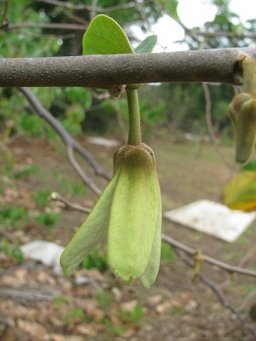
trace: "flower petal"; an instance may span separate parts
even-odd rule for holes
[[[98,243],[106,239],[110,213],[111,206],[113,194],[115,189],[118,177],[118,173],[116,173],[101,195],[99,199],[94,207],[92,211],[68,244],[64,250],[61,256],[60,262],[64,273],[67,274],[71,274],[82,261],[95,247]]]
[[[145,270],[140,279],[144,287],[149,288],[154,282],[157,276],[159,270],[161,254],[161,237],[162,215],[162,207],[161,200],[160,187],[159,190],[159,205],[160,203],[158,220],[155,229],[155,234],[151,252],[148,264]]]
[[[128,283],[141,276],[144,272],[147,266],[151,252],[157,223],[159,215],[159,186],[156,171],[155,161],[153,153],[146,145],[132,146],[128,145],[120,149],[115,158],[115,166],[119,171],[118,181],[114,192],[109,223],[108,238],[108,260],[113,272],[125,282]]]

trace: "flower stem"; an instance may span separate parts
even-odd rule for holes
[[[129,127],[128,140],[128,144],[133,145],[137,145],[141,143],[141,135],[140,120],[140,116],[139,103],[137,89],[132,87],[133,86],[128,86],[126,90],[128,104],[129,118]]]

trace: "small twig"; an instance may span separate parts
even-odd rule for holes
[[[5,298],[9,298],[14,299],[25,303],[37,301],[35,302],[41,302],[52,301],[54,297],[58,296],[60,295],[60,291],[38,290],[33,288],[25,289],[0,288],[0,297]]]
[[[203,261],[210,264],[218,267],[226,271],[231,274],[236,273],[240,273],[238,274],[254,277],[256,277],[256,271],[250,270],[251,269],[246,269],[239,267],[223,262],[211,257],[201,253],[201,257]],[[175,248],[180,250],[193,257],[195,255],[196,251],[195,249],[191,248],[186,245],[181,243],[170,237],[164,234],[162,234],[162,240],[173,246]]]
[[[256,271],[239,267],[223,262],[211,257],[204,254],[200,254],[201,260],[205,262],[218,267],[221,269],[226,271],[231,274],[236,273],[247,276],[256,277]],[[197,251],[194,249],[170,237],[165,234],[162,234],[162,240],[174,247],[174,248],[186,253],[188,255],[192,257],[196,255]],[[57,194],[56,198],[52,199],[64,203],[67,209],[71,209],[85,213],[89,214],[91,210],[89,208],[85,208],[79,205],[72,203],[69,201],[65,199],[58,194]],[[165,217],[162,218],[166,219]]]
[[[55,192],[54,191],[51,195],[50,200],[53,201],[59,202],[63,204],[64,204],[64,208],[68,210],[73,210],[81,212],[88,214],[92,211],[91,210],[90,208],[86,208],[81,206],[77,204],[74,204],[70,202],[57,193]]]
[[[8,14],[9,0],[4,0],[3,3],[3,7],[2,22],[1,26],[7,26],[8,24]]]
[[[72,20],[77,23],[84,25],[84,28],[85,30],[88,25],[88,21],[83,18],[68,11],[67,9],[63,8],[62,7],[62,11],[66,17]]]
[[[178,18],[172,17],[173,20],[179,25],[180,25],[183,30],[184,30],[185,34],[186,34],[195,42],[200,46],[203,43],[198,39],[197,35],[196,35],[180,20]]]
[[[212,282],[204,275],[200,272],[199,274],[198,272],[198,278],[212,290],[218,298],[221,304],[231,311],[233,313],[237,315],[237,313],[234,307],[231,306],[226,299],[223,293],[218,289],[216,285]],[[180,259],[189,266],[189,267],[194,268],[194,261],[190,259],[178,250],[176,250],[176,252]]]
[[[240,311],[241,311],[245,309],[249,301],[255,298],[256,296],[256,290],[254,290],[248,294],[245,298],[241,305],[237,308],[239,312]]]
[[[96,15],[97,14],[98,0],[92,0],[91,8],[89,12],[90,12],[89,17],[90,15],[90,20],[92,20]]]
[[[243,267],[248,260],[252,257],[255,251],[255,248],[251,248],[253,249],[250,249],[248,253],[243,257],[239,263],[239,266],[242,267]]]
[[[66,146],[67,157],[69,161],[72,166],[84,183],[85,184],[94,192],[97,194],[100,194],[101,192],[101,191],[98,187],[85,173],[82,169],[79,164],[76,160],[74,156],[74,151],[73,146]]]
[[[242,40],[246,39],[246,38],[254,40],[256,39],[256,34],[254,33],[237,33],[225,31],[216,31],[212,32],[206,31],[198,30],[194,32],[196,36],[203,36],[204,38],[219,37],[232,38]]]
[[[233,314],[236,316],[242,327],[244,331],[249,332],[252,336],[256,337],[256,332],[253,328],[244,326],[244,320],[241,315],[238,309],[237,309],[232,305],[230,304],[225,296],[221,290],[207,277],[204,274],[200,273],[198,275],[199,280],[204,284],[211,289],[211,290],[215,295],[221,304]],[[194,261],[190,259],[184,254],[178,250],[176,250],[176,253],[183,262],[189,266],[189,267],[194,268]]]

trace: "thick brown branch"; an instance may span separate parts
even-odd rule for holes
[[[229,49],[215,49],[192,51],[183,51],[167,53],[139,54],[103,55],[79,56],[69,57],[29,58],[4,58],[0,59],[0,87],[30,86],[76,86],[97,87],[102,88],[125,84],[140,83],[163,82],[219,82],[233,84],[242,84],[242,79],[241,68],[237,67],[238,61],[242,51],[252,54],[256,53],[256,48],[247,48],[243,50],[236,48]]]

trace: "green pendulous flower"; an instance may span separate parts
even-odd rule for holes
[[[252,153],[255,148],[256,140],[256,98],[255,94],[252,95],[248,93],[238,93],[234,98],[232,102],[229,107],[229,113],[234,127],[236,139],[236,160],[241,163],[246,162]]]
[[[64,273],[71,274],[81,262],[95,247],[100,242],[107,240],[108,263],[116,276],[126,283],[130,283],[139,278],[145,287],[149,287],[154,281],[158,272],[160,260],[162,211],[160,189],[156,169],[156,164],[153,151],[143,143],[137,145],[125,145],[116,152],[114,158],[114,174],[112,179],[106,187],[92,211],[65,249],[61,257],[61,263]]]
[[[248,55],[242,53],[240,56],[240,67],[242,68],[243,78],[242,91],[234,96],[233,100],[229,106],[229,114],[233,124],[235,132],[236,144],[236,158],[237,162],[243,163],[247,161],[255,148],[256,142],[256,63],[255,58]]]

